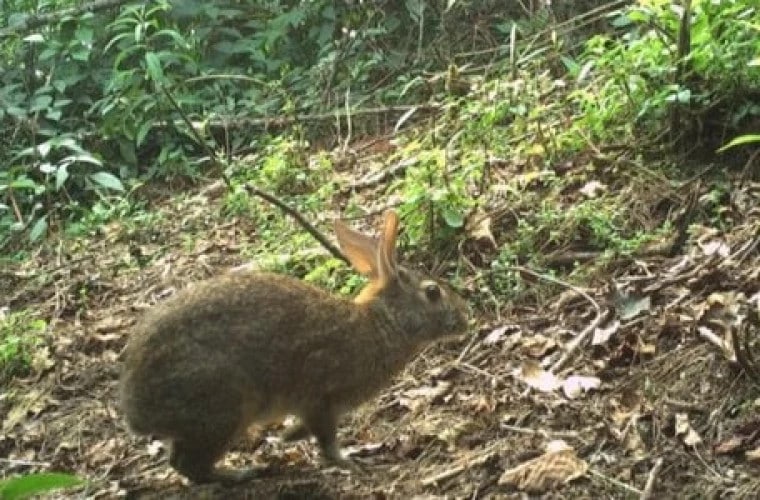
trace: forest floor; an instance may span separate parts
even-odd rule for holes
[[[757,498],[760,494],[757,464],[760,457],[760,420],[756,384],[737,364],[730,331],[746,334],[758,331],[746,314],[746,303],[757,308],[760,297],[760,184],[736,181],[724,211],[731,219],[730,230],[696,223],[678,254],[613,259],[580,287],[552,286],[553,294],[505,302],[475,313],[477,326],[467,335],[429,347],[377,397],[346,417],[338,434],[343,450],[366,468],[366,476],[322,466],[314,442],[283,443],[276,437],[282,425],[251,433],[250,439],[235,446],[224,459],[229,466],[266,466],[259,477],[232,487],[190,484],[169,467],[162,443],[128,433],[116,400],[121,353],[139,313],[177,288],[249,262],[241,250],[258,239],[257,228],[244,219],[219,216],[220,190],[206,185],[181,198],[156,199],[150,209],[165,215],[158,221],[128,227],[116,221],[88,238],[67,239],[0,273],[0,285],[12,310],[33,309],[48,322],[47,346],[35,355],[33,376],[11,381],[0,398],[0,467],[3,475],[41,470],[71,471],[89,480],[77,495],[89,498],[494,498],[524,498],[524,491],[545,498]],[[523,270],[523,277],[541,287],[547,284]],[[133,264],[142,256],[153,256],[143,268]]]

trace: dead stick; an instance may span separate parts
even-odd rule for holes
[[[554,283],[574,291],[586,299],[595,308],[596,316],[592,322],[570,342],[567,345],[563,354],[552,366],[549,370],[551,373],[555,373],[561,369],[571,358],[579,347],[586,341],[588,337],[602,321],[604,316],[598,303],[588,294],[580,288],[550,276],[540,274],[527,268],[520,266],[509,266],[513,269],[519,272],[523,272],[537,278]]]
[[[664,462],[662,458],[658,458],[650,471],[645,487],[640,496],[640,500],[649,500],[655,497],[653,492],[655,487],[656,478],[663,466]]]
[[[340,250],[336,247],[317,229],[310,223],[297,211],[289,206],[284,202],[273,195],[259,189],[250,184],[246,184],[245,188],[249,193],[259,197],[278,207],[284,212],[291,216],[312,236],[336,258],[348,263],[348,259],[344,256]]]

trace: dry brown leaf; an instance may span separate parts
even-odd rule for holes
[[[514,374],[515,378],[524,382],[530,387],[543,392],[550,392],[558,389],[562,385],[562,381],[555,375],[550,372],[543,370],[537,361],[528,360],[523,362],[521,366],[515,370]]]
[[[613,410],[611,416],[613,422],[619,430],[626,426],[632,418],[637,418],[641,415],[644,398],[640,391],[623,391],[620,400],[612,402]]]
[[[578,191],[586,197],[591,199],[596,198],[600,195],[604,193],[607,189],[606,185],[596,180],[593,180],[586,183],[586,184]]]
[[[598,327],[595,329],[592,340],[592,345],[600,345],[604,344],[608,341],[610,337],[618,331],[621,324],[619,320],[615,320],[608,326],[606,328]]]
[[[48,405],[54,403],[48,394],[37,388],[31,388],[20,397],[14,399],[14,405],[7,414],[2,427],[2,433],[7,434],[19,423],[30,415],[35,416],[47,408]]]
[[[623,447],[637,460],[645,459],[649,454],[637,426],[635,422],[627,428],[623,436],[623,441],[622,439]]]
[[[481,210],[476,210],[468,216],[465,225],[465,234],[472,240],[484,249],[496,249],[498,246],[491,230],[491,218],[488,214]]]
[[[730,252],[730,246],[721,240],[715,239],[704,243],[700,241],[698,244],[704,255],[709,257],[715,255],[725,258],[729,256]]]
[[[526,354],[532,357],[537,358],[543,357],[548,352],[556,347],[556,342],[551,338],[541,334],[535,334],[524,338],[521,344]]]
[[[55,361],[51,355],[49,346],[44,346],[46,347],[39,348],[34,351],[33,350],[31,364],[33,371],[38,373],[46,370],[51,368],[55,365]]]
[[[538,457],[530,460],[504,472],[498,480],[498,484],[512,486],[522,491],[533,493],[543,493],[557,488],[569,482],[585,475],[588,469],[588,464],[577,456],[573,449],[564,448],[559,451],[549,451]]]
[[[683,443],[689,446],[694,446],[702,443],[702,439],[691,426],[688,417],[687,413],[677,413],[675,416],[675,425],[676,435],[681,437]]]
[[[563,392],[570,399],[576,399],[585,393],[595,389],[598,389],[601,384],[601,380],[598,377],[588,376],[570,375],[562,384]]]
[[[738,436],[732,436],[727,439],[717,444],[714,448],[714,453],[718,455],[722,455],[731,454],[736,452],[743,446],[745,441],[742,437]]]
[[[94,325],[94,331],[100,334],[105,334],[113,332],[117,332],[123,329],[127,324],[130,318],[122,316],[113,315],[103,318]],[[120,336],[116,336],[117,339]]]
[[[445,394],[450,390],[452,383],[445,380],[438,380],[435,385],[431,386],[430,385],[413,388],[402,392],[403,397],[413,399],[419,399],[421,398],[429,401]]]
[[[501,341],[504,335],[510,327],[508,326],[501,326],[494,329],[485,337],[483,341],[484,345],[493,345]]]
[[[164,447],[164,443],[160,440],[153,440],[148,444],[147,448],[147,452],[148,456],[152,457],[156,457],[161,451]]]

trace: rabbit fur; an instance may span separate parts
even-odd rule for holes
[[[335,229],[342,250],[356,270],[369,278],[369,282],[354,300],[342,298],[293,278],[275,274],[246,271],[222,275],[191,286],[151,309],[137,326],[126,347],[120,385],[121,406],[132,432],[160,437],[170,443],[170,465],[193,482],[228,481],[250,478],[250,471],[215,468],[215,464],[252,423],[273,423],[288,415],[298,416],[298,423],[283,435],[290,440],[315,436],[325,461],[343,466],[353,465],[341,456],[336,439],[336,428],[341,415],[373,396],[427,344],[444,336],[465,333],[467,326],[467,305],[447,285],[397,265],[395,248],[398,226],[398,216],[390,210],[385,216],[383,233],[379,239],[360,234],[336,220]]]

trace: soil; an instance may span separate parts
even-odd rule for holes
[[[229,467],[261,467],[258,478],[232,486],[190,484],[168,467],[165,448],[160,442],[130,434],[116,405],[120,356],[135,321],[144,310],[186,284],[247,263],[246,250],[255,245],[258,232],[242,218],[220,217],[218,190],[201,189],[180,201],[165,198],[150,209],[165,213],[163,220],[149,224],[113,223],[90,235],[45,248],[25,263],[0,271],[1,307],[34,310],[50,323],[45,349],[35,357],[33,375],[8,382],[0,401],[0,469],[2,476],[43,470],[70,471],[88,479],[86,488],[57,495],[93,498],[527,498],[758,498],[760,488],[756,463],[760,454],[757,384],[737,363],[731,332],[751,339],[745,351],[751,356],[756,326],[747,311],[760,301],[758,236],[760,187],[750,183],[736,189],[730,230],[697,224],[679,254],[613,259],[590,274],[584,289],[548,282],[523,269],[514,269],[542,293],[524,294],[513,301],[488,296],[488,290],[471,289],[477,323],[468,335],[429,347],[382,394],[347,416],[339,432],[343,450],[366,469],[365,475],[322,466],[314,442],[283,443],[276,437],[284,425],[254,430],[224,458]]]

